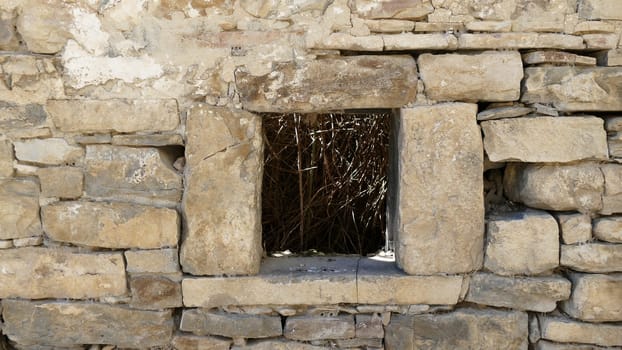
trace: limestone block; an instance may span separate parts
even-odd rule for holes
[[[157,250],[137,250],[127,251],[124,253],[127,264],[127,271],[131,273],[175,273],[179,272],[178,253],[177,249],[159,249]]]
[[[385,18],[412,19],[420,19],[433,12],[434,8],[429,0],[416,0],[412,1],[394,0],[377,1],[373,0],[356,0],[352,2],[352,11],[363,18],[368,18],[372,19]]]
[[[236,85],[244,108],[251,111],[266,112],[311,112],[347,109],[400,107],[414,100],[416,95],[417,71],[414,59],[410,56],[391,55],[393,56],[355,56],[335,58],[326,58],[318,60],[274,64],[271,73],[261,76],[254,76],[242,69],[236,71]]]
[[[609,152],[610,156],[617,159],[622,158],[622,139],[613,139],[609,138],[608,142]]]
[[[572,296],[568,301],[562,303],[562,309],[572,317],[591,322],[599,322],[622,321],[622,274],[608,274],[610,275],[595,274],[569,273],[569,276],[572,282],[573,287]]]
[[[462,32],[465,30],[465,24],[461,22],[416,22],[414,30],[415,33],[430,32],[445,32],[449,33]],[[452,49],[456,49],[457,41],[452,41],[453,45]]]
[[[46,105],[46,109],[52,121],[57,128],[65,132],[100,133],[112,131],[124,133],[141,132],[155,132],[175,130],[179,124],[179,119],[177,103],[174,99],[143,99],[137,100],[111,99],[109,100],[49,100]]]
[[[183,145],[184,143],[181,135],[177,134],[154,134],[150,135],[114,135],[111,140],[113,145],[132,146],[140,147],[147,146],[154,146],[156,147],[172,145]]]
[[[14,11],[6,11],[0,10],[0,50],[7,51],[18,51],[20,44],[15,28],[16,15]]]
[[[39,216],[39,191],[38,184],[28,179],[16,179],[14,180],[5,180],[0,183],[0,239],[5,239],[22,238],[40,235],[42,234],[41,223]]]
[[[480,269],[482,262],[484,224],[483,187],[483,158],[481,134],[476,122],[477,106],[472,104],[449,103],[436,105],[402,109],[400,117],[393,120],[399,123],[394,129],[397,135],[393,141],[399,152],[397,161],[399,165],[392,170],[389,187],[395,189],[397,194],[389,194],[388,206],[396,215],[388,225],[396,242],[397,265],[409,274],[421,275],[462,273]],[[435,149],[434,153],[428,153],[429,149]]]
[[[592,239],[592,223],[589,215],[581,214],[562,214],[556,213],[554,215],[558,221],[563,244],[571,244],[587,242]]]
[[[472,49],[470,50],[493,49],[550,49],[573,50],[580,50],[586,48],[582,37],[562,34],[550,33],[481,33],[473,34],[467,33],[460,35],[458,42],[459,49],[463,50]]]
[[[578,11],[580,18],[592,20],[602,19],[605,20],[609,19],[614,20],[622,20],[622,3],[615,0],[580,0],[579,3]]]
[[[184,334],[178,334],[173,337],[172,343],[171,343],[176,350],[229,350],[232,343],[231,339],[226,339],[218,337],[206,336],[199,336]]]
[[[263,261],[259,275],[233,278],[220,277],[200,278],[183,278],[182,287],[184,306],[189,307],[203,307],[207,308],[231,305],[323,305],[345,303],[357,303],[356,276],[358,258],[270,258]]]
[[[613,243],[622,243],[622,216],[615,216],[613,217],[602,217],[594,220],[593,232],[594,236],[600,240]]]
[[[622,49],[614,49],[612,50],[608,50],[599,52],[596,56],[599,66],[622,66]]]
[[[0,179],[10,177],[13,175],[13,162],[14,156],[12,143],[8,140],[0,140]]]
[[[17,129],[40,128],[46,125],[47,115],[41,105],[35,104],[28,104],[26,105],[6,105],[0,106],[0,131],[7,133]]]
[[[154,310],[162,310],[168,308],[182,307],[182,298],[181,285],[179,279],[176,281],[165,276],[153,275],[140,275],[131,277],[129,283],[132,297],[129,304],[132,308]]]
[[[232,346],[231,350],[322,350],[327,348],[324,346],[318,346],[300,342],[283,340],[262,340],[256,341],[249,342],[245,345],[236,346],[236,345]]]
[[[617,324],[601,324],[578,322],[565,318],[540,315],[539,320],[542,338],[556,342],[567,343],[575,343],[592,344],[606,346],[622,346],[622,326]]]
[[[379,19],[381,20],[364,20],[364,24],[369,28],[371,32],[382,33],[395,33],[410,32],[414,30],[415,24],[414,22],[407,20]]]
[[[579,245],[561,245],[560,265],[565,266],[577,271],[601,273],[612,272],[622,272],[622,245],[599,243],[590,243]]]
[[[466,23],[466,29],[471,32],[493,32],[498,33],[503,32],[507,32],[511,31],[512,27],[512,21],[474,21]]]
[[[414,33],[402,33],[398,34],[383,35],[382,38],[384,42],[384,50],[451,50],[457,48],[457,39],[453,34],[447,33],[414,34]]]
[[[54,54],[62,50],[67,40],[72,37],[69,31],[69,27],[72,21],[71,10],[70,6],[63,2],[50,2],[42,3],[36,0],[24,1],[17,22],[17,30],[31,52],[47,54]]]
[[[6,119],[4,115],[1,111],[6,107],[12,109],[29,111],[29,109],[38,112],[33,115],[24,118],[13,114],[14,120],[21,120],[25,119],[27,123],[41,118],[41,112],[44,116],[43,108],[38,104],[44,104],[47,99],[52,98],[62,98],[64,95],[63,83],[60,74],[54,64],[55,59],[50,57],[27,54],[18,54],[12,53],[7,55],[0,55],[0,67],[2,68],[3,78],[6,83],[0,85],[0,99],[8,104],[0,108],[0,123],[4,124]]]
[[[69,250],[48,248],[29,247],[16,249],[0,250],[0,298],[7,298],[15,297],[32,299],[51,298],[62,298],[81,299],[124,295],[127,290],[126,286],[125,265],[121,253],[100,253],[94,254],[73,252]]]
[[[355,324],[353,315],[343,315],[334,317],[298,316],[287,317],[283,333],[285,337],[289,339],[306,341],[328,339],[346,339],[355,337]]]
[[[383,37],[378,35],[366,36],[355,36],[344,33],[333,33],[317,42],[309,41],[306,47],[316,49],[341,50],[362,51],[383,51]]]
[[[80,144],[86,145],[87,144],[108,144],[112,142],[112,136],[108,133],[104,134],[82,135],[77,135],[73,137],[74,142]],[[122,135],[115,135],[118,136],[124,136]]]
[[[261,338],[282,336],[283,332],[280,316],[257,315],[241,314],[229,314],[217,311],[211,311],[204,309],[187,309],[183,311],[180,327],[180,331],[191,332],[200,335],[207,334],[223,336],[232,338],[236,337],[251,338]]]
[[[622,91],[619,87],[622,77],[617,68],[605,67],[531,67],[525,69],[524,91],[521,100],[527,103],[551,103],[558,109],[562,111],[614,111],[622,109]]]
[[[477,118],[478,121],[492,120],[510,118],[516,118],[530,113],[534,111],[534,108],[528,107],[523,107],[519,105],[518,106],[500,107],[496,107],[487,109],[478,113]]]
[[[510,200],[523,203],[530,207],[544,209],[560,211],[569,210],[576,210],[583,213],[590,213],[599,211],[602,207],[602,201],[601,196],[604,190],[604,177],[597,164],[591,163],[582,163],[570,165],[540,164],[527,164],[509,163],[506,168],[504,179],[505,192]]]
[[[174,205],[180,200],[182,189],[182,181],[181,176],[172,166],[174,159],[163,150],[152,148],[133,148],[121,146],[97,145],[86,145],[85,193],[90,197],[123,200],[145,204],[153,204]]]
[[[615,33],[615,27],[612,23],[603,21],[583,21],[576,24],[574,28],[573,34],[585,34],[606,33]]]
[[[48,197],[69,198],[70,199],[81,197],[83,190],[84,175],[82,168],[72,167],[49,167],[47,168],[41,168],[37,170],[37,175],[40,181],[41,187],[41,196]]]
[[[552,51],[548,50],[546,51],[535,51],[526,53],[522,55],[523,60],[525,64],[533,65],[534,64],[561,64],[570,65],[591,66],[595,66],[597,62],[595,57],[584,56],[562,51]]]
[[[602,350],[612,349],[610,348],[601,347],[587,344],[580,344],[560,343],[556,343],[543,340],[539,340],[535,345],[535,350]]]
[[[622,131],[622,117],[609,117],[605,119],[605,127],[607,131]]]
[[[78,162],[84,157],[84,148],[68,144],[66,140],[61,138],[48,138],[46,139],[31,139],[14,142],[15,156],[20,161],[49,165],[53,165],[70,164]]]
[[[60,347],[88,344],[108,344],[122,347],[139,348],[167,345],[171,340],[174,324],[171,311],[142,311],[120,306],[81,302],[35,302],[16,300],[2,300],[4,325],[3,332],[12,340],[23,345],[46,345]]]
[[[604,193],[602,198],[603,202],[603,207],[600,213],[603,214],[608,215],[616,213],[622,213],[622,164],[614,164],[610,163],[601,165],[600,168],[604,176],[604,182],[605,186]]]
[[[302,2],[298,2],[294,0],[277,1],[269,0],[241,0],[240,3],[243,9],[255,17],[275,19],[285,19],[289,18],[293,15],[308,12],[314,13],[317,16],[325,11],[326,9],[332,2],[328,0]],[[220,9],[223,5],[219,4]]]
[[[609,33],[604,34],[600,33],[598,34],[584,34],[583,37],[587,49],[598,49],[602,50],[613,49],[617,48],[619,39],[619,34]]]
[[[180,261],[184,272],[196,275],[233,275],[254,274],[258,272],[262,253],[261,240],[261,183],[263,160],[263,145],[260,117],[244,111],[198,106],[188,112],[186,128],[187,132],[185,192],[182,205],[185,219],[186,234],[181,247]]]
[[[558,276],[546,277],[504,277],[486,273],[477,273],[470,278],[469,290],[466,296],[465,301],[486,305],[539,312],[549,312],[555,310],[557,301],[569,299],[571,289],[571,284],[567,279]]]
[[[483,53],[470,55],[460,54],[443,54],[439,55],[427,54],[420,55],[418,59],[418,65],[421,77],[424,83],[426,96],[434,100],[444,101],[453,100],[472,101],[476,100],[485,101],[510,101],[517,100],[520,95],[520,83],[523,76],[522,62],[519,52],[508,52],[488,51]]]
[[[607,136],[604,127],[603,119],[595,117],[530,117],[485,121],[481,123],[482,130],[484,134],[484,147],[490,160],[496,162],[516,161],[527,162],[555,162],[560,163],[588,159],[608,160]]]
[[[551,215],[543,211],[528,209],[524,211],[497,215],[490,218],[487,227],[487,240],[484,267],[499,275],[514,275],[518,274],[533,275],[549,272],[559,265],[559,238],[557,222]]]
[[[353,338],[351,339],[338,339],[334,341],[334,342],[338,348],[345,348],[366,349],[372,349],[374,350],[383,349],[383,338]]]
[[[382,321],[382,317],[378,314],[369,315],[363,314],[355,314],[355,334],[356,338],[367,339],[377,338],[381,339],[384,338],[384,330]]]
[[[32,237],[28,237],[24,238],[13,239],[13,246],[17,248],[21,247],[38,246],[42,245],[43,241],[43,237],[41,236],[36,236]]]
[[[179,235],[179,215],[174,209],[161,208],[125,203],[106,203],[83,201],[64,201],[51,204],[42,208],[42,216],[45,231],[49,237],[55,240],[85,246],[111,248],[140,248],[144,249],[176,246]]]

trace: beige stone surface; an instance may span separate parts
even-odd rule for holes
[[[156,250],[129,250],[124,253],[127,264],[127,271],[130,273],[176,273],[180,271],[178,260],[178,249],[158,249]]]
[[[415,27],[415,22],[407,20],[385,19],[378,20],[364,20],[364,24],[369,28],[371,32],[384,33],[394,33],[411,32]]]
[[[477,120],[480,121],[501,119],[510,118],[516,118],[530,113],[534,111],[534,108],[528,107],[524,107],[520,105],[512,105],[514,106],[500,107],[495,107],[486,109],[482,111],[477,114]]]
[[[593,225],[593,233],[596,238],[603,241],[614,243],[622,243],[622,216],[614,216],[610,217],[602,217],[594,220]]]
[[[545,51],[534,51],[523,54],[522,58],[525,64],[561,64],[585,66],[595,66],[597,62],[595,57],[584,56],[562,51],[555,51],[547,50]]]
[[[547,212],[529,209],[522,211],[496,215],[489,218],[487,228],[487,240],[484,267],[497,274],[510,276],[517,275],[535,275],[549,272],[559,265],[559,242],[558,225],[555,219]]]
[[[583,37],[587,49],[597,49],[602,50],[613,49],[617,48],[619,39],[619,35],[612,33],[607,33],[603,34],[599,33],[600,34],[584,34]]]
[[[48,205],[42,208],[42,215],[44,228],[49,237],[58,241],[84,246],[111,248],[140,248],[144,249],[176,246],[179,235],[179,214],[173,209],[159,208],[127,203],[104,203],[84,201],[65,201]]]
[[[605,127],[607,131],[622,131],[622,117],[616,117],[611,117],[605,118]]]
[[[35,302],[16,300],[2,300],[4,325],[3,332],[13,340],[23,345],[44,345],[60,347],[88,344],[108,344],[123,347],[136,348],[168,345],[171,339],[174,325],[171,311],[144,311],[132,309],[122,306],[115,306],[103,304],[80,302]]]
[[[38,246],[42,245],[43,241],[43,237],[41,236],[35,236],[33,237],[19,238],[13,239],[13,246],[17,248],[21,247]]]
[[[605,33],[615,33],[615,26],[611,22],[601,21],[583,21],[576,24],[574,28],[573,34],[584,34]]]
[[[535,350],[598,350],[602,349],[603,350],[610,349],[612,348],[607,348],[594,345],[584,344],[560,343],[556,343],[543,340],[539,340],[535,345]]]
[[[434,8],[429,0],[424,0],[405,1],[401,0],[377,1],[371,0],[356,0],[352,2],[352,11],[363,18],[396,18],[419,19],[423,18],[434,10]]]
[[[135,100],[113,99],[111,100],[51,100],[47,102],[46,109],[54,125],[62,131],[71,132],[104,132],[113,131],[126,133],[135,132],[150,132],[174,130],[179,124],[179,120],[177,102],[172,99],[163,99],[159,100],[149,99]]]
[[[307,47],[315,49],[341,50],[362,51],[383,51],[383,39],[381,35],[363,36],[356,36],[344,33],[333,33],[317,42],[309,42]]]
[[[261,112],[308,112],[327,111],[337,109],[386,108],[400,107],[414,100],[416,95],[417,71],[414,59],[409,56],[394,55],[390,56],[369,56],[363,55],[337,58],[326,58],[315,61],[305,61],[294,63],[279,63],[274,65],[271,73],[260,76],[254,76],[242,69],[236,71],[236,84],[242,104],[246,110]]]
[[[449,33],[462,32],[465,30],[465,24],[461,22],[416,22],[414,30],[415,33],[421,33],[426,32],[430,33],[435,32],[445,32]]]
[[[573,321],[567,318],[555,317],[542,315],[538,317],[539,319],[541,334],[543,339],[564,343],[584,343],[605,346],[622,346],[622,326],[615,324],[602,324]]]
[[[182,192],[182,177],[172,166],[174,159],[165,150],[147,147],[136,148],[121,146],[99,145],[87,145],[86,149],[85,166],[85,192],[89,197],[128,201],[146,204],[174,205],[180,200]]]
[[[622,66],[622,49],[614,49],[612,50],[608,50],[599,52],[596,56],[600,66]]]
[[[180,261],[184,272],[196,275],[235,275],[254,274],[258,272],[262,253],[261,240],[261,181],[263,161],[263,142],[261,134],[261,118],[246,111],[198,106],[189,111],[187,122],[187,136],[185,182],[185,192],[182,205],[185,217],[186,233],[181,248]]]
[[[14,156],[12,143],[8,140],[0,140],[0,179],[10,177],[13,175],[13,162]]]
[[[599,273],[616,272],[622,272],[622,245],[602,243],[588,243],[579,245],[562,245],[561,249],[560,264],[574,270],[579,271]]]
[[[208,336],[199,336],[184,334],[178,334],[173,337],[172,344],[176,350],[229,350],[232,343],[231,340],[218,337]]]
[[[83,192],[84,175],[82,168],[72,167],[49,167],[47,168],[40,168],[37,172],[41,187],[41,195],[45,197],[53,197],[74,199],[80,197]]]
[[[563,244],[573,244],[586,242],[592,239],[592,222],[589,215],[581,214],[569,214],[555,213],[554,215],[558,221]]]
[[[503,32],[507,32],[511,31],[512,27],[512,21],[474,21],[466,23],[466,29],[471,32],[494,32],[498,33]]]
[[[43,4],[35,0],[24,1],[17,21],[17,29],[20,35],[25,42],[29,50],[36,53],[50,54],[54,54],[62,50],[66,42],[71,36],[69,29],[72,19],[70,6],[63,2],[55,2]]]
[[[347,339],[355,337],[355,324],[353,315],[342,315],[333,317],[309,316],[293,316],[286,319],[285,325],[283,331],[283,335],[289,339],[307,341],[325,339]]]
[[[594,20],[601,19],[622,20],[622,3],[615,0],[581,0],[579,3],[578,11],[580,18]]]
[[[250,341],[245,345],[236,345],[232,346],[231,350],[320,350],[327,348],[324,346],[319,346],[313,345],[306,343],[294,341],[282,340],[262,340],[258,341]]]
[[[622,321],[622,274],[619,273],[606,275],[600,274],[593,274],[571,273],[569,276],[573,285],[572,297],[561,305],[562,309],[572,317],[591,322],[603,322]]]
[[[424,83],[426,96],[434,100],[443,101],[457,100],[462,101],[510,101],[517,100],[520,95],[520,84],[523,74],[521,58],[519,52],[506,52],[488,51],[483,53],[467,55],[463,54],[442,54],[438,55],[428,54],[420,55],[417,62],[421,77]]]
[[[470,279],[468,292],[464,301],[497,307],[503,307],[518,310],[524,310],[540,312],[552,312],[557,306],[557,301],[566,300],[570,297],[571,289],[571,282],[561,276],[543,277],[505,277],[487,273],[479,273],[473,275]]]
[[[30,179],[8,179],[0,182],[0,239],[8,239],[30,237],[42,234],[41,223],[39,216],[39,188],[38,184]]]
[[[0,250],[0,298],[27,298],[31,299],[56,298],[84,299],[111,296],[122,296],[127,292],[124,260],[121,253],[79,253],[60,248],[43,248],[33,247],[4,250]]]
[[[129,283],[131,294],[130,307],[138,309],[157,310],[163,310],[169,308],[182,307],[182,299],[181,284],[179,278],[170,278],[160,275],[140,275],[131,277]]]
[[[603,164],[599,167],[604,176],[604,182],[605,184],[604,193],[602,197],[603,203],[601,214],[609,215],[616,213],[622,213],[622,164],[616,164],[610,163],[608,164]]]
[[[4,78],[12,78],[5,84],[0,84],[0,100],[9,103],[9,108],[16,107],[19,111],[23,106],[27,111],[29,108],[41,112],[26,118],[26,120],[40,120],[41,117],[45,117],[45,113],[39,104],[44,104],[47,99],[52,98],[63,98],[64,94],[63,83],[59,72],[54,64],[54,58],[47,56],[41,56],[25,54],[12,54],[8,55],[0,55],[0,66],[2,69]],[[0,111],[0,121],[5,119]],[[12,103],[19,106],[11,106]]]
[[[61,138],[49,138],[45,139],[31,139],[13,142],[15,153],[15,157],[21,161],[49,165],[55,165],[70,164],[80,162],[84,155],[84,148],[68,144],[66,140]]]
[[[582,37],[562,34],[550,33],[483,33],[471,34],[468,33],[460,35],[458,43],[459,49],[467,50],[468,49],[476,50],[489,49],[548,49],[579,50],[584,49],[585,45]]]
[[[149,146],[155,146],[157,147],[173,145],[183,145],[184,143],[182,136],[179,134],[152,134],[150,135],[114,135],[111,140],[112,144],[115,145],[134,146],[138,147]]]
[[[283,335],[283,330],[280,316],[262,315],[236,314],[226,313],[218,311],[212,311],[204,309],[186,309],[181,316],[180,331],[190,332],[200,335],[215,335],[233,338],[241,337],[246,338],[262,338],[277,337]]]
[[[511,163],[507,165],[504,177],[504,184],[505,192],[512,201],[523,203],[530,207],[557,211],[570,210],[576,210],[583,213],[589,213],[598,212],[602,207],[602,194],[604,190],[604,181],[603,174],[596,163],[582,163],[567,165],[543,164],[525,164]]]
[[[403,33],[399,34],[382,35],[382,39],[384,43],[384,50],[452,50],[457,48],[457,39],[453,34],[447,33],[434,33],[424,34]]]
[[[607,136],[604,127],[603,119],[595,117],[531,117],[484,121],[480,124],[484,135],[484,147],[490,160],[497,162],[513,161],[528,162],[552,162],[561,163],[589,159],[608,160]]]
[[[422,275],[469,272],[481,268],[484,224],[483,189],[483,160],[481,134],[476,122],[477,106],[472,104],[450,103],[403,109],[397,122],[395,146],[400,147],[398,166],[390,176],[390,188],[396,189],[397,193],[388,194],[388,207],[396,213],[388,225],[396,242],[397,265],[409,274]],[[432,155],[427,149],[436,149]]]
[[[36,104],[16,105],[8,104],[0,107],[0,131],[9,134],[17,132],[24,129],[36,129],[41,128],[46,125],[47,118],[47,114],[40,104]]]

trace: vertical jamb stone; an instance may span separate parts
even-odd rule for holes
[[[396,242],[396,260],[399,267],[409,274],[421,275],[463,273],[474,271],[482,267],[484,236],[483,166],[483,149],[481,133],[476,121],[477,105],[462,103],[447,103],[435,105],[401,109],[394,142],[397,147],[397,161],[392,165],[398,169],[392,169],[393,192],[389,201],[389,209],[393,212],[390,218],[390,229]]]

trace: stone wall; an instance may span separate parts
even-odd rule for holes
[[[5,0],[0,3],[0,291],[4,346],[22,349],[323,349],[622,349],[622,46],[622,1],[613,0]],[[360,257],[266,258],[262,248],[261,193],[263,146],[260,112],[300,113],[391,108],[394,112],[388,212],[396,262]]]

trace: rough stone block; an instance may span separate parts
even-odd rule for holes
[[[287,317],[283,333],[286,338],[290,339],[307,341],[329,339],[346,339],[355,337],[355,324],[353,315],[340,315],[342,316],[328,317],[302,316],[297,316]]]
[[[31,139],[14,142],[15,156],[19,161],[50,165],[54,165],[71,164],[80,161],[84,156],[84,149],[79,146],[69,145],[65,139],[57,138],[50,138],[46,139]]]
[[[592,20],[596,20],[600,19],[605,20],[609,19],[612,20],[622,20],[622,3],[616,0],[580,0],[579,3],[578,11],[580,18]]]
[[[372,19],[385,18],[416,19],[420,19],[433,12],[434,8],[430,2],[425,0],[404,1],[396,0],[383,1],[365,0],[357,0],[352,2],[352,11],[363,18],[368,18]]]
[[[39,217],[39,189],[37,183],[28,179],[10,179],[0,182],[0,239],[5,239],[22,238],[40,235],[42,234],[41,221]]]
[[[35,302],[15,300],[2,300],[4,325],[3,331],[11,340],[24,345],[44,345],[60,347],[88,344],[108,344],[122,347],[139,348],[167,345],[171,340],[174,324],[171,311],[144,311],[103,304],[70,302]]]
[[[602,207],[602,196],[604,189],[604,177],[597,163],[583,163],[568,165],[544,164],[529,164],[509,163],[504,174],[504,189],[510,200],[523,203],[530,207],[557,211],[574,210],[584,213],[598,212]]]
[[[602,324],[578,322],[565,318],[546,316],[542,314],[539,318],[541,335],[543,339],[564,343],[575,343],[592,344],[606,346],[622,346],[622,326],[618,324]]]
[[[472,104],[449,103],[436,105],[402,109],[400,117],[393,120],[399,124],[395,127],[396,135],[393,141],[398,150],[398,166],[391,170],[389,187],[395,189],[397,194],[389,194],[388,206],[396,215],[388,225],[396,243],[397,265],[409,274],[422,275],[469,272],[481,268],[484,224],[483,187],[483,149],[480,131],[476,122],[477,106]],[[429,149],[437,150],[430,154]]]
[[[622,109],[622,89],[619,88],[622,83],[622,76],[617,68],[605,67],[567,67],[531,67],[525,69],[524,91],[521,100],[527,103],[552,103],[559,111],[614,111]]]
[[[495,107],[487,109],[478,113],[477,118],[478,121],[492,120],[510,118],[516,118],[533,112],[535,108],[528,107],[524,107],[520,105],[512,105],[514,106],[502,107]]]
[[[609,50],[598,52],[596,56],[599,66],[622,66],[622,49],[612,49],[614,50]]]
[[[596,49],[600,50],[613,49],[617,48],[619,39],[619,34],[607,33],[604,34],[600,33],[597,34],[587,34],[583,35],[584,42],[586,43],[586,48],[592,50]]]
[[[138,202],[144,204],[155,204],[174,205],[180,200],[182,191],[182,181],[181,176],[172,166],[173,159],[164,151],[154,148],[133,148],[120,146],[98,145],[88,145],[86,149],[85,189],[88,196],[96,198],[102,198]]]
[[[199,336],[183,334],[178,334],[173,337],[172,343],[171,343],[176,350],[229,350],[231,346],[232,342],[231,340],[217,337],[205,336]]]
[[[562,34],[550,33],[479,33],[477,34],[461,34],[459,38],[458,47],[463,50],[502,49],[550,49],[573,50],[581,50],[586,48],[582,37]]]
[[[518,274],[533,275],[548,272],[559,266],[559,241],[558,226],[556,220],[547,212],[527,209],[521,212],[509,213],[492,217],[488,220],[487,233],[487,241],[484,266],[491,271],[500,275],[514,275]]]
[[[588,159],[608,160],[607,136],[604,127],[603,119],[595,117],[532,117],[530,118],[516,118],[499,120],[483,121],[481,125],[484,135],[484,148],[491,161],[501,162],[510,161],[533,162],[556,162],[560,163]]]
[[[609,33],[615,33],[615,26],[611,22],[601,21],[581,21],[575,25],[574,30],[571,34],[579,34],[577,35],[586,34]]]
[[[67,199],[71,199],[81,197],[83,190],[84,175],[82,168],[72,167],[50,167],[37,169],[37,175],[40,181],[41,187],[41,195],[44,197],[55,197]]]
[[[468,31],[473,32],[493,32],[497,33],[506,32],[510,32],[512,28],[512,21],[473,21],[465,24]]]
[[[589,243],[578,245],[561,245],[561,253],[560,264],[574,270],[578,271],[599,273],[614,272],[622,272],[622,245],[602,243]]]
[[[534,349],[537,350],[607,350],[612,348],[607,348],[594,345],[584,344],[559,343],[556,343],[543,340],[539,340],[535,345]]]
[[[355,317],[355,334],[356,338],[366,339],[377,338],[384,339],[384,330],[382,321],[382,317],[378,314],[369,315],[363,314],[356,314]]]
[[[13,162],[14,158],[13,149],[12,143],[8,140],[0,140],[0,179],[10,177],[13,175]]]
[[[465,301],[498,307],[504,307],[519,310],[526,310],[540,312],[549,312],[555,310],[557,301],[569,299],[572,284],[567,279],[560,277],[504,277],[486,273],[476,273],[471,277],[469,285],[469,290],[466,296]]]
[[[580,214],[567,214],[555,213],[554,215],[558,222],[563,243],[568,244],[582,243],[588,241],[592,238],[592,223],[590,215]]]
[[[562,309],[572,317],[591,322],[603,322],[622,321],[622,274],[608,274],[610,275],[595,274],[569,273],[569,276],[572,282],[573,287],[571,299],[566,302],[562,303]]]
[[[0,131],[7,133],[19,129],[36,128],[40,128],[45,125],[47,118],[47,114],[41,105],[35,104],[18,105],[12,104],[7,104],[0,106]]]
[[[421,78],[424,82],[426,96],[434,100],[443,101],[459,100],[464,101],[511,101],[518,100],[520,93],[520,84],[523,77],[522,61],[519,52],[488,51],[483,53],[470,55],[460,54],[444,54],[440,55],[426,54],[419,55],[418,62]]]
[[[412,32],[415,26],[414,22],[407,20],[381,19],[379,20],[364,20],[364,24],[369,28],[371,32],[382,33],[395,33]]]
[[[570,65],[593,66],[597,64],[596,58],[588,56],[583,56],[571,53],[560,51],[550,51],[535,51],[526,53],[522,55],[523,60],[525,64],[565,64]]]
[[[121,133],[170,131],[176,129],[179,124],[179,119],[177,103],[174,99],[163,99],[159,100],[147,99],[134,100],[116,99],[108,100],[51,100],[47,102],[46,109],[52,121],[57,128],[66,132],[99,133],[112,131]]]
[[[599,167],[604,177],[604,192],[602,198],[603,204],[602,209],[599,213],[607,215],[618,213],[622,213],[622,164],[611,164],[603,164]]]
[[[255,315],[241,314],[230,314],[202,309],[191,309],[189,310],[184,310],[181,321],[180,330],[194,333],[200,335],[207,334],[223,336],[232,338],[236,337],[251,338],[264,338],[281,336],[283,332],[280,316]]]
[[[384,43],[384,50],[451,50],[457,48],[457,39],[453,34],[447,33],[431,33],[425,34],[403,33],[398,34],[386,35],[381,36]]]
[[[25,1],[22,7],[16,23],[17,29],[21,37],[27,45],[29,51],[36,53],[50,54],[54,54],[62,50],[66,42],[72,36],[68,29],[72,21],[71,8],[67,3],[50,3],[43,6],[36,1]]]
[[[241,346],[234,345],[230,350],[322,350],[327,348],[324,346],[318,346],[300,342],[283,340],[263,340],[259,341],[253,341],[249,342],[245,345],[239,345]]]
[[[364,51],[383,51],[383,39],[380,35],[362,36],[356,36],[344,33],[333,33],[317,41],[312,41],[310,40],[306,43],[308,48],[316,49],[337,50]]]
[[[384,341],[386,350],[391,350],[414,349],[414,342],[413,317],[398,314],[392,316],[390,321],[385,328],[385,337]]]
[[[123,295],[127,293],[125,267],[122,254],[118,253],[100,253],[94,254],[73,252],[69,250],[48,248],[34,248],[0,250],[0,298],[9,298],[14,297],[35,299],[48,298],[65,298],[78,299]]]
[[[160,310],[168,308],[173,308],[182,306],[182,299],[181,284],[178,277],[174,280],[165,276],[159,275],[140,275],[131,277],[129,283],[132,297],[129,305],[134,308],[141,309],[156,310]]]
[[[179,272],[178,253],[177,249],[159,249],[157,250],[141,250],[127,251],[124,253],[127,264],[127,271],[131,273],[175,273]]]
[[[236,83],[242,104],[246,110],[261,112],[315,112],[346,109],[377,108],[398,108],[414,100],[417,92],[417,69],[414,59],[410,56],[349,56],[351,57],[327,58],[319,60],[290,63],[277,63],[269,74],[261,76],[253,76],[243,70],[236,71]]]
[[[198,106],[188,112],[186,128],[187,132],[185,192],[182,205],[186,221],[186,234],[181,247],[180,259],[184,272],[196,275],[235,275],[254,274],[258,272],[262,253],[261,240],[261,182],[263,162],[263,145],[260,117],[241,110],[235,111],[227,109]]]
[[[161,208],[125,203],[106,203],[82,201],[63,201],[46,206],[42,208],[42,215],[44,228],[49,237],[57,241],[66,242],[78,245],[109,248],[141,248],[145,249],[158,248],[177,245],[179,234],[179,214],[173,209]]]
[[[158,147],[170,145],[183,145],[184,143],[181,135],[177,134],[154,134],[150,135],[114,135],[111,140],[112,144],[117,145],[131,146],[138,147],[151,146]]]
[[[12,53],[8,55],[0,55],[0,64],[5,78],[10,77],[9,84],[0,84],[0,100],[6,102],[1,111],[6,107],[17,111],[22,114],[6,118],[0,111],[0,123],[5,127],[8,119],[14,128],[23,123],[38,122],[47,115],[39,104],[44,104],[49,98],[62,98],[64,94],[63,80],[54,63],[56,58],[29,54],[20,54]],[[24,112],[30,116],[24,118]],[[29,111],[37,112],[30,115]]]
[[[622,243],[622,216],[615,216],[613,217],[602,217],[594,220],[593,225],[594,223],[593,230],[594,236],[600,240],[613,243]]]

